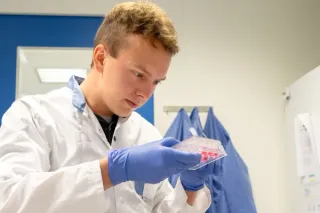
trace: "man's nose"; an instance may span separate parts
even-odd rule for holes
[[[153,93],[155,89],[155,85],[152,81],[152,83],[148,82],[145,82],[141,84],[137,92],[138,96],[143,99],[145,100],[150,98],[150,97]]]

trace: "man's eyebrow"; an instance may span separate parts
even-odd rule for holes
[[[137,65],[134,66],[148,75],[151,76],[151,73],[147,71],[148,70],[144,67],[140,65],[135,64]]]
[[[145,73],[150,77],[152,77],[151,73],[144,67],[140,65],[135,65],[135,67],[139,69]],[[156,80],[160,81],[164,81],[166,78],[165,76],[164,78],[158,79]]]

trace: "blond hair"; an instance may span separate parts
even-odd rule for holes
[[[122,48],[125,41],[125,36],[129,34],[139,34],[149,38],[152,44],[154,40],[160,41],[166,51],[173,55],[179,52],[179,48],[177,38],[177,33],[172,23],[163,10],[153,3],[149,2],[124,2],[116,5],[104,19],[97,31],[94,41],[94,47],[100,44],[103,44],[107,46],[110,53],[113,57],[116,57],[119,49]]]

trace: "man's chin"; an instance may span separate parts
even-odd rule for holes
[[[133,110],[131,109],[127,110],[124,110],[116,112],[114,113],[120,117],[125,117],[123,118],[127,117],[130,117],[131,113],[132,115]]]

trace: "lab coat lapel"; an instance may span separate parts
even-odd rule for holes
[[[117,125],[114,132],[114,139],[112,143],[112,148],[117,149],[122,148],[129,147],[133,146],[136,142],[137,135],[138,129],[137,130],[138,126],[135,123],[133,118],[130,116],[128,117],[119,117]]]
[[[93,112],[87,104],[84,108],[83,115],[86,118],[88,126],[85,128],[87,132],[88,135],[92,137],[91,140],[95,140],[99,139],[103,141],[103,143],[109,148],[107,149],[111,149],[110,143],[108,142],[104,132],[98,120]]]

